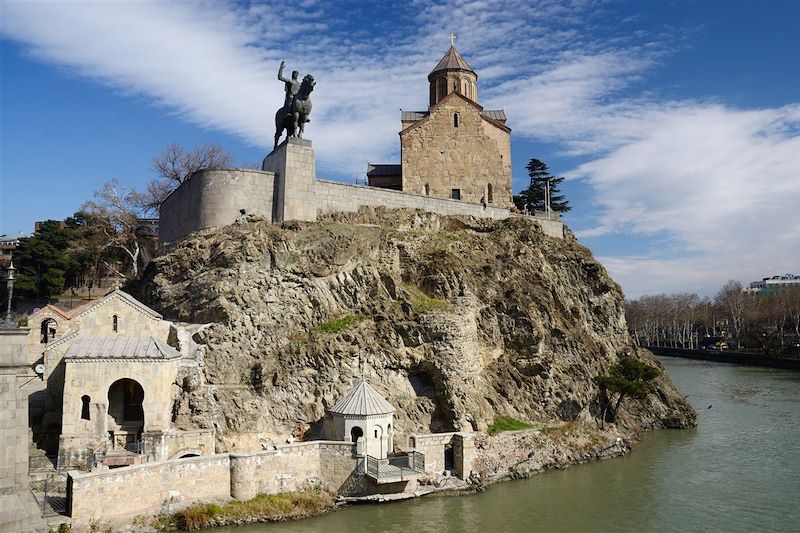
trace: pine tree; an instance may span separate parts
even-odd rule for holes
[[[566,212],[571,210],[571,206],[559,189],[559,185],[564,181],[564,177],[556,177],[551,174],[547,165],[536,158],[532,158],[526,167],[530,178],[530,186],[512,199],[519,210],[532,212],[536,211],[543,212],[545,208],[546,182],[550,181],[550,206],[552,211],[559,212]]]

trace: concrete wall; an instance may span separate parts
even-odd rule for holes
[[[344,212],[356,212],[361,206],[420,209],[442,215],[460,215],[498,219],[507,219],[511,212],[506,208],[491,206],[484,208],[479,204],[434,197],[380,188],[356,186],[332,181],[318,179],[316,196],[317,208],[317,213]]]
[[[205,228],[224,226],[232,223],[241,215],[240,210],[245,209],[247,214],[257,214],[271,219],[273,215],[273,204],[275,173],[251,169],[222,169],[199,171],[187,180],[164,201],[159,211],[160,220],[159,237],[162,242],[171,242],[191,233]]]
[[[230,498],[230,457],[226,454],[215,455],[141,464],[107,471],[85,473],[70,471],[71,495],[71,517],[78,523],[86,523],[96,518],[111,519],[159,511],[166,500],[178,500],[187,505],[196,501],[224,500]]]

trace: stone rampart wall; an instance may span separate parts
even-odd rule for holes
[[[249,499],[260,493],[273,493],[302,490],[310,485],[319,484],[332,491],[339,493],[357,466],[353,444],[349,442],[331,441],[313,441],[282,446],[274,450],[243,454],[231,454],[231,496],[244,500]]]
[[[225,500],[230,498],[230,459],[228,454],[215,455],[141,464],[107,471],[83,473],[74,471],[70,472],[71,484],[71,516],[75,522],[86,523],[94,519],[114,519],[159,511],[166,500],[178,500],[187,505],[195,501]]]
[[[272,220],[275,173],[252,169],[222,169],[201,171],[196,173],[186,181],[165,200],[160,209],[160,220],[159,235],[161,242],[172,242],[201,229],[232,224],[241,214],[240,210],[244,209],[246,213],[260,215]]]
[[[442,215],[461,215],[497,219],[505,219],[511,214],[507,208],[489,206],[485,208],[480,205],[449,199],[408,193],[387,189],[351,185],[332,181],[317,179],[316,184],[317,213],[344,212],[354,212],[363,206],[395,208],[405,208],[420,209]]]

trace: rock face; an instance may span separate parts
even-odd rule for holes
[[[622,293],[600,264],[569,234],[564,240],[546,237],[537,225],[520,217],[497,221],[439,216],[418,211],[363,210],[357,214],[334,215],[314,223],[289,223],[279,226],[254,218],[220,229],[197,233],[152,262],[135,294],[164,315],[192,322],[214,322],[193,336],[204,348],[204,362],[196,376],[184,375],[182,387],[176,387],[176,409],[185,425],[216,428],[220,450],[252,449],[283,441],[291,434],[298,438],[319,438],[323,413],[355,385],[362,371],[395,408],[396,443],[403,446],[409,433],[484,429],[498,416],[507,415],[533,422],[571,421],[594,424],[600,414],[600,401],[593,377],[606,373],[621,355],[631,355],[660,367],[649,352],[635,348],[626,330]],[[623,401],[617,424],[622,430],[640,427],[684,427],[695,424],[695,413],[663,373],[656,381],[656,392],[643,402]]]

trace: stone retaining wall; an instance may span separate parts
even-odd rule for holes
[[[274,450],[250,453],[221,454],[148,463],[99,472],[70,472],[71,500],[71,516],[76,523],[86,523],[94,519],[110,520],[157,512],[166,504],[182,507],[201,501],[218,501],[233,498],[247,500],[261,493],[275,493],[302,490],[310,486],[319,484],[335,493],[352,494],[363,492],[363,481],[357,470],[359,459],[354,454],[353,443],[334,441],[312,441],[281,446]]]
[[[178,501],[187,504],[197,501],[223,500],[230,498],[230,458],[228,454],[215,455],[141,464],[106,471],[92,472],[70,472],[70,515],[75,522],[87,523],[95,519],[106,520],[155,512],[160,510],[166,501]]]
[[[241,214],[240,210],[244,209],[246,213],[260,215],[269,219],[273,219],[273,208],[275,173],[252,169],[221,169],[196,172],[168,197],[160,207],[159,239],[163,242],[172,242],[198,230],[232,224]]]
[[[504,219],[511,215],[507,208],[490,206],[484,207],[479,204],[474,204],[456,200],[407,193],[395,190],[372,187],[358,186],[325,180],[317,179],[316,184],[317,213],[342,212],[354,212],[363,206],[395,208],[407,208],[420,209],[442,215],[463,215],[486,218],[499,219]]]

